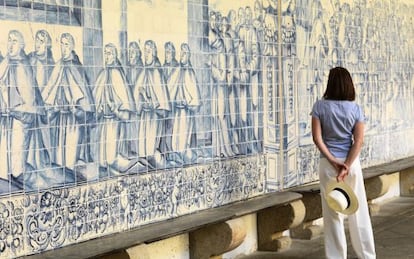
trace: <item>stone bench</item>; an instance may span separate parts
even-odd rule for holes
[[[313,223],[322,217],[322,211],[320,197],[319,183],[312,183],[300,187],[289,189],[289,191],[298,193],[302,195],[301,199],[295,200],[275,206],[268,206],[262,209],[254,208],[250,213],[256,212],[257,220],[257,240],[258,250],[265,251],[276,251],[289,248],[291,244],[291,238],[311,239],[322,234],[322,225]],[[206,226],[190,233],[190,250],[191,258],[213,258],[238,246],[243,240],[245,233],[240,232],[240,222],[223,222],[212,227]],[[389,189],[398,179],[397,175],[406,178],[410,178],[411,181],[405,181],[405,185],[409,185],[409,190],[414,190],[414,157],[407,158],[363,169],[365,184],[367,191],[367,198],[369,202],[371,213],[374,213],[379,210],[371,201],[387,193]],[[227,235],[222,235],[224,229],[230,229]],[[286,229],[290,231],[290,235],[285,234]]]
[[[191,258],[209,258],[212,256],[219,255],[231,250],[236,246],[240,244],[240,236],[243,237],[244,228],[237,219],[245,215],[251,214],[272,207],[284,206],[301,199],[302,195],[295,192],[276,192],[266,194],[246,200],[202,211],[155,223],[148,224],[132,230],[101,237],[94,239],[38,254],[27,256],[24,258],[78,258],[105,258],[105,254],[111,254],[106,258],[130,258],[128,257],[122,257],[126,249],[132,247],[157,241],[189,232]],[[206,246],[201,244],[209,244]]]
[[[410,157],[393,161],[392,162],[363,169],[365,181],[365,185],[370,211],[373,214],[377,213],[380,209],[378,205],[371,202],[373,200],[377,198],[382,196],[389,191],[391,185],[397,181],[399,182],[400,196],[414,196],[414,156]]]
[[[242,243],[246,235],[246,231],[241,218],[247,215],[256,214],[257,220],[257,242],[258,250],[276,251],[290,247],[291,238],[311,239],[321,234],[321,226],[312,224],[323,216],[322,215],[318,182],[293,188],[280,192],[270,193],[253,198],[175,218],[142,226],[128,231],[110,235],[30,256],[25,257],[30,258],[116,258],[129,258],[127,248],[144,246],[153,242],[188,233],[190,258],[214,258],[234,249]],[[363,169],[368,201],[384,194],[390,186],[390,180],[397,171],[401,180],[401,192],[414,197],[414,157],[407,158]],[[290,236],[284,234],[286,230],[290,230]]]

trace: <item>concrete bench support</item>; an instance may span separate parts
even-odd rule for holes
[[[237,218],[228,221],[206,226],[189,233],[190,259],[197,259],[221,258],[221,255],[238,247],[244,240],[246,236],[246,228],[244,225],[244,220],[241,218]]]
[[[400,194],[401,196],[410,197],[414,197],[414,167],[411,167],[400,171]]]
[[[388,174],[383,174],[385,175],[382,175],[371,178],[365,180],[365,187],[367,196],[367,200],[372,200],[377,198],[383,195],[388,191],[391,184],[390,177]]]
[[[314,225],[314,221],[322,217],[321,197],[319,192],[314,191],[312,192],[300,192],[303,196],[302,201],[305,207],[306,211],[305,216],[303,222],[296,227],[292,228],[290,233],[293,238],[309,240],[321,235],[323,227],[320,225]]]
[[[267,251],[278,251],[289,248],[291,244],[291,238],[287,236],[283,236],[283,232],[302,223],[305,216],[305,207],[301,199],[282,206],[275,206],[258,211],[257,216],[258,245],[258,250]]]
[[[380,206],[376,203],[371,202],[371,201],[380,197],[387,193],[389,190],[394,181],[394,178],[392,174],[383,174],[385,175],[381,175],[366,179],[365,180],[365,186],[368,204],[371,215],[375,215],[379,212],[380,208]]]

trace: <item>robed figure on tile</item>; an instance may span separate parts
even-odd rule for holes
[[[34,51],[28,55],[30,64],[32,68],[35,82],[41,92],[48,82],[54,67],[55,62],[53,57],[52,48],[52,40],[50,34],[45,30],[40,30],[36,32],[35,39]],[[46,115],[36,116],[33,128],[29,150],[28,161],[37,168],[39,169],[50,166],[50,156],[51,148],[49,124]],[[41,98],[41,95],[35,98]]]
[[[135,106],[131,90],[128,84],[126,76],[119,60],[116,47],[111,43],[106,45],[104,49],[105,63],[105,67],[98,75],[93,93],[96,103],[97,129],[95,136],[96,150],[94,153],[94,160],[99,162],[100,167],[109,167],[120,172],[125,172],[133,165],[133,161],[128,159],[129,146],[128,137],[128,121],[135,112]]]
[[[135,86],[133,95],[136,102],[136,108],[137,112],[140,116],[138,130],[138,156],[146,159],[153,165],[157,167],[165,167],[165,162],[163,152],[160,148],[160,139],[163,135],[165,131],[164,127],[166,114],[170,111],[170,104],[168,91],[164,77],[162,72],[162,68],[157,55],[157,50],[155,42],[151,40],[147,40],[144,47],[144,51],[145,63],[144,70],[139,76]]]
[[[34,166],[27,163],[31,134],[34,121],[36,116],[44,115],[44,111],[41,103],[40,94],[35,82],[29,62],[28,56],[25,54],[24,47],[25,45],[23,36],[19,31],[11,30],[8,35],[7,50],[7,55],[0,65],[0,157],[2,160],[0,164],[0,179],[11,182],[10,189],[19,188],[23,188],[25,173],[27,171],[33,170]]]
[[[213,121],[212,130],[212,144],[213,150],[212,152],[214,157],[232,157],[239,153],[238,149],[234,141],[231,128],[230,106],[229,99],[229,91],[227,81],[228,64],[226,58],[226,51],[224,42],[220,35],[218,30],[219,20],[218,13],[211,11],[209,19],[209,42],[210,54],[209,59],[206,65],[210,68],[211,77],[210,80],[212,92],[211,101],[212,117]]]
[[[49,80],[48,84],[42,89],[42,94],[50,121],[51,143],[53,149],[52,154],[52,162],[65,168],[73,170],[77,162],[81,160],[89,160],[89,155],[84,149],[89,147],[83,143],[88,137],[86,127],[88,120],[94,112],[94,102],[91,91],[88,85],[86,75],[78,56],[74,50],[75,43],[72,35],[68,33],[63,33],[60,38],[61,50],[61,59],[57,61]]]
[[[171,85],[170,91],[174,114],[173,116],[172,141],[171,140],[174,161],[180,163],[189,163],[197,157],[194,149],[196,146],[195,113],[201,105],[201,101],[200,92],[194,69],[192,67],[190,60],[191,53],[188,44],[184,43],[181,46],[180,63],[179,74],[175,81]]]

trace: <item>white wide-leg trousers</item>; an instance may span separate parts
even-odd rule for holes
[[[359,259],[376,258],[375,248],[372,227],[368,207],[361,166],[359,158],[357,158],[350,168],[349,175],[345,177],[345,181],[354,191],[358,198],[359,206],[358,210],[353,214],[348,216],[349,230],[351,243]],[[347,245],[344,224],[345,215],[336,212],[329,208],[325,199],[325,185],[331,180],[336,180],[337,173],[336,169],[332,166],[326,158],[320,158],[319,170],[322,206],[324,228],[325,250],[326,257],[334,259],[347,258]]]

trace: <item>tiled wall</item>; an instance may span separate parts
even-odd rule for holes
[[[414,117],[413,5],[410,1],[268,0],[169,0],[118,0],[114,1],[48,0],[0,1],[0,27],[4,33],[0,37],[0,194],[0,255],[7,258],[40,252],[173,217],[317,180],[318,153],[311,141],[309,114],[313,104],[323,93],[329,68],[343,65],[352,73],[358,93],[357,102],[363,107],[366,117],[366,140],[361,156],[364,167],[413,155]]]

